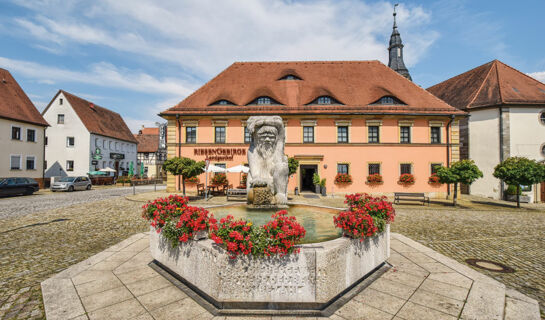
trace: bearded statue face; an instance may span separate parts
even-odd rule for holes
[[[263,126],[258,129],[256,136],[257,136],[257,149],[260,154],[268,156],[272,154],[276,146],[278,134],[278,132],[276,128],[272,126]]]

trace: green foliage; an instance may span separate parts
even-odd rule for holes
[[[516,194],[521,195],[522,193],[522,192],[520,189],[517,193],[517,186],[511,185],[509,185],[506,191],[508,193],[506,194],[513,195],[518,195]]]
[[[299,166],[299,160],[298,160],[293,157],[289,158],[288,159],[288,163],[289,173],[288,175],[290,176],[294,174],[297,170]]]
[[[318,173],[314,173],[312,180],[314,185],[320,185],[320,181],[321,181],[320,177]]]
[[[545,165],[538,163],[537,161],[522,157],[511,157],[498,164],[495,168],[493,175],[497,178],[500,179],[509,185],[519,186],[520,185],[532,185],[545,180]]]
[[[326,178],[322,178],[324,179],[321,179],[320,184],[321,187],[325,187],[326,185]]]
[[[203,161],[196,162],[195,160],[189,158],[181,157],[175,157],[165,161],[163,165],[163,169],[168,172],[176,176],[182,176],[183,190],[185,196],[185,180],[189,178],[195,177],[203,173],[205,169],[205,162]]]
[[[476,180],[483,177],[483,174],[475,164],[473,160],[461,160],[456,162],[452,163],[450,168],[444,167],[440,167],[437,171],[437,175],[441,183],[452,184],[462,183],[469,185],[473,183]]]

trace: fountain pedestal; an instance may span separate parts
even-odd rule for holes
[[[250,187],[248,191],[247,202],[248,208],[255,209],[286,209],[289,207],[286,205],[277,205],[275,196],[272,191],[269,187]]]

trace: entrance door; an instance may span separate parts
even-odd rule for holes
[[[312,181],[313,176],[317,171],[317,165],[301,165],[300,168],[300,187],[301,191],[310,191],[315,192],[315,188]]]
[[[119,161],[115,161],[114,165],[115,169],[115,173],[114,176],[117,177],[119,172],[119,168],[120,166]]]
[[[545,202],[545,182],[541,182],[541,202]]]

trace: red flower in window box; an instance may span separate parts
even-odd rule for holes
[[[348,184],[352,183],[352,179],[351,175],[342,173],[340,173],[336,175],[335,180],[334,179],[335,184]]]
[[[399,179],[399,183],[401,184],[408,185],[413,184],[415,183],[415,179],[413,175],[411,174],[402,174]]]
[[[383,182],[383,179],[381,175],[379,174],[372,174],[367,176],[367,183],[372,184],[379,184]]]
[[[185,182],[189,184],[196,184],[200,183],[200,179],[196,176],[193,177],[185,179]]]
[[[429,179],[428,183],[433,184],[440,184],[440,181],[438,176],[435,173],[433,174],[429,177]]]

